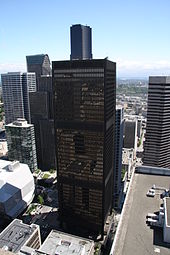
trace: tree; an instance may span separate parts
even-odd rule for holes
[[[37,198],[39,203],[39,204],[43,205],[44,204],[44,200],[42,196],[40,195],[39,194]]]

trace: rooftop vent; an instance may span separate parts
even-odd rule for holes
[[[8,171],[12,172],[16,170],[16,169],[20,167],[20,165],[19,161],[13,161],[12,163],[7,166],[8,170]]]

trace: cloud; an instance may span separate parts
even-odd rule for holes
[[[0,74],[10,72],[25,72],[26,70],[26,65],[22,63],[11,63],[13,64],[9,63],[3,63],[5,64],[0,64]]]
[[[146,62],[142,61],[125,60],[121,59],[117,59],[116,61],[117,65],[117,69],[118,77],[124,76],[125,77],[147,77],[151,75],[170,75],[170,61],[164,60]],[[26,71],[26,65],[23,63],[6,63],[4,64],[0,64],[0,73],[13,72],[19,71],[24,72]]]
[[[141,76],[157,75],[170,75],[170,61],[164,60],[154,61],[150,62],[138,61],[133,61],[119,59],[115,62],[117,62],[117,70],[119,75],[140,77]]]

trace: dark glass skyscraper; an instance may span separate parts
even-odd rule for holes
[[[39,77],[41,77],[41,75],[51,75],[51,68],[49,56],[46,54],[39,54],[35,55],[32,55],[26,56],[27,67],[27,71],[30,72],[35,72],[36,76],[37,86],[37,90],[39,90]]]
[[[75,60],[77,59],[79,60],[92,59],[92,37],[91,28],[88,26],[84,26],[79,24],[75,24],[77,25],[73,25],[70,29],[71,45],[71,54],[70,58],[71,60]]]
[[[53,63],[53,84],[54,106],[54,114],[56,141],[58,180],[59,204],[59,210],[61,218],[64,222],[78,226],[89,233],[99,233],[103,234],[105,222],[112,206],[113,182],[113,166],[114,144],[115,103],[116,95],[115,96],[116,82],[116,64],[106,59],[98,60],[57,61]]]
[[[113,207],[117,208],[118,207],[120,206],[121,192],[121,179],[122,161],[122,156],[123,138],[124,119],[124,109],[121,107],[117,107],[116,111],[115,128],[115,136],[114,143],[115,141],[114,147],[115,145],[114,152],[114,167],[113,186]]]
[[[26,56],[28,70],[32,70],[36,73],[37,81],[38,87],[37,85],[37,90],[35,93],[31,93],[30,97],[30,101],[31,123],[34,123],[35,132],[37,156],[38,167],[42,170],[54,169],[56,166],[55,150],[54,147],[55,146],[54,139],[54,127],[53,110],[52,87],[52,83],[51,66],[49,56],[46,54],[42,54],[38,55]]]

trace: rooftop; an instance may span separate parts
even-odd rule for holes
[[[12,161],[14,162],[4,160],[0,160],[0,213],[4,214],[4,213],[11,217],[16,217],[31,201],[33,197],[34,191],[34,180],[31,172],[28,166],[28,165],[20,163],[17,161]]]
[[[20,127],[22,128],[25,127],[25,128],[28,127],[34,126],[32,124],[28,124],[26,120],[21,118],[18,118],[17,120],[5,126],[10,127],[18,127],[16,128]]]
[[[27,64],[30,64],[28,65],[33,64],[43,64],[43,62],[46,55],[47,57],[47,54],[39,54],[35,55],[32,55],[26,56]]]
[[[27,183],[30,178],[30,172],[29,167],[25,164],[23,164],[18,161],[12,161],[14,162],[4,160],[0,160],[0,198],[1,196],[1,188],[3,188],[6,182],[7,183],[12,185],[15,184],[15,187],[22,187]]]
[[[14,255],[14,253],[9,251],[7,251],[3,249],[0,248],[0,255]]]
[[[169,188],[170,180],[170,176],[166,176],[147,174],[141,174],[135,173],[131,182],[129,189],[124,205],[121,218],[119,224],[115,239],[115,243],[113,244],[112,249],[110,255],[135,255],[154,254],[157,252],[166,255],[170,254],[170,250],[167,244],[163,242],[163,233],[162,229],[155,228],[151,229],[146,223],[146,215],[149,213],[159,212],[160,206],[163,202],[160,198],[160,192],[156,191],[155,197],[147,197],[146,195],[147,191],[151,188],[153,184],[160,187]]]
[[[19,251],[20,249],[26,242],[38,227],[38,226],[34,224],[30,225],[25,225],[27,224],[22,223],[22,221],[16,219],[11,222],[11,224],[0,233],[0,248],[8,249],[10,251],[15,253]]]
[[[49,235],[44,242],[39,251],[52,255],[58,254],[59,255],[65,255],[69,254],[76,255],[91,255],[93,250],[94,242],[90,240],[65,233],[53,230],[52,230]]]
[[[152,84],[170,84],[170,76],[150,76],[149,79],[149,83]]]

